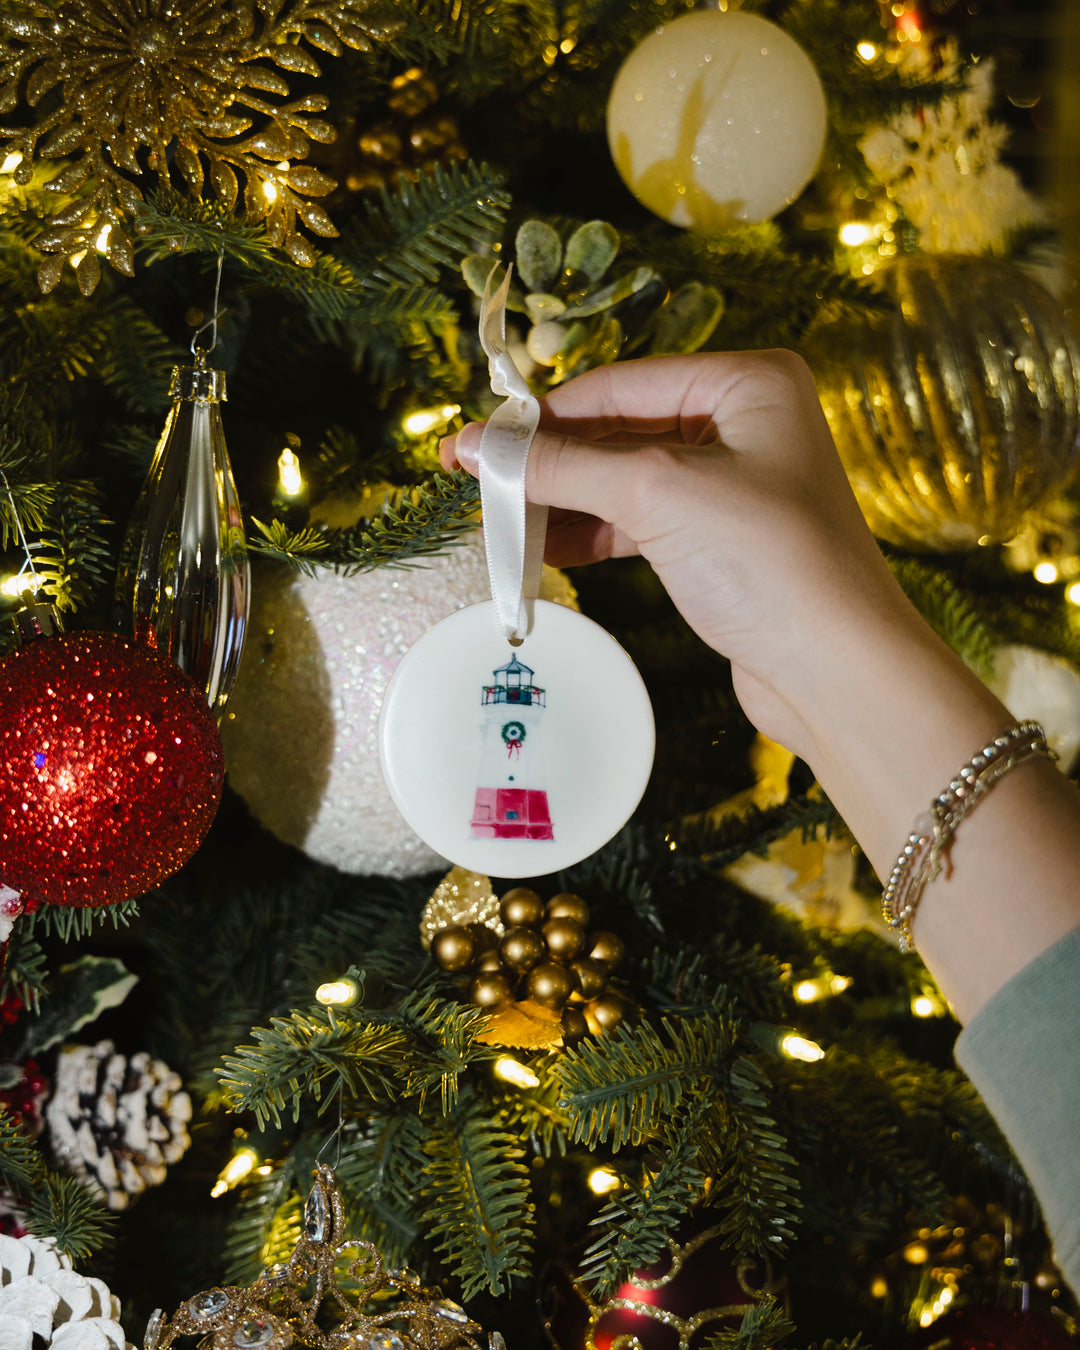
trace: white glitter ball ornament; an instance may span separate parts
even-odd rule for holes
[[[479,533],[423,565],[406,569],[386,567],[348,577],[325,571],[309,577],[278,567],[264,567],[254,574],[251,616],[244,656],[222,729],[229,780],[260,822],[282,840],[303,850],[308,856],[346,872],[397,877],[417,875],[445,865],[445,860],[423,843],[401,817],[384,784],[378,758],[378,725],[384,691],[402,656],[423,633],[452,612],[490,598],[486,556]],[[577,608],[574,590],[563,574],[545,566],[541,597]]]
[[[706,232],[728,229],[733,221],[765,221],[795,200],[814,174],[825,142],[826,100],[816,69],[806,52],[783,29],[753,14],[709,9],[687,14],[657,29],[630,54],[616,76],[606,109],[609,147],[620,176],[642,204],[672,224]]]

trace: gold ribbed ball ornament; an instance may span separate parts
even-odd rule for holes
[[[588,925],[590,914],[589,906],[582,897],[572,893],[559,893],[547,902],[546,913],[548,919],[561,918],[568,918],[573,920],[584,928]]]
[[[568,962],[568,967],[574,979],[577,994],[586,1001],[594,999],[601,994],[606,987],[608,977],[606,968],[599,963],[588,958],[582,958]]]
[[[544,915],[544,904],[537,892],[529,888],[517,887],[505,893],[500,900],[500,916],[508,928],[525,926],[531,927],[539,924]]]
[[[573,989],[573,980],[567,968],[554,962],[547,961],[534,966],[527,977],[527,992],[530,999],[546,1008],[558,1010],[566,1003]]]
[[[579,955],[585,946],[586,936],[584,928],[572,918],[556,917],[545,922],[541,931],[549,953],[558,959],[569,960]]]
[[[465,927],[460,925],[453,925],[442,930],[433,937],[431,945],[431,953],[437,964],[443,969],[449,971],[461,971],[467,969],[472,963],[476,950],[475,936]]]
[[[857,318],[841,317],[814,330],[803,348],[848,476],[871,529],[880,539],[915,550],[947,552],[1010,539],[1018,530],[1025,513],[1062,488],[1076,467],[1080,429],[1080,350],[1058,301],[1019,268],[1002,260],[975,256],[914,254],[883,268],[874,276],[896,307],[889,313]]]
[[[513,998],[513,990],[510,981],[503,972],[486,972],[477,975],[471,982],[468,995],[470,1002],[483,1009],[491,1011],[498,1011],[510,1004]]]
[[[592,935],[591,946],[587,954],[588,958],[602,965],[609,971],[618,965],[624,955],[624,945],[622,941],[615,933],[608,931],[599,931]]]
[[[527,971],[538,963],[545,954],[545,944],[540,933],[528,927],[516,927],[508,930],[499,945],[498,952],[504,966],[520,973]]]
[[[618,995],[610,991],[585,1005],[583,1013],[590,1031],[597,1035],[612,1031],[624,1020],[628,1004]]]

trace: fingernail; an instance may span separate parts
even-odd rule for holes
[[[471,473],[476,474],[478,469],[478,456],[480,443],[483,432],[483,424],[473,422],[468,424],[458,433],[455,450],[457,458],[462,467]]]

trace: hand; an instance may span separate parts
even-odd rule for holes
[[[748,714],[764,732],[805,754],[807,737],[788,699],[798,700],[805,686],[808,662],[835,654],[859,633],[868,613],[910,612],[861,516],[840,464],[806,365],[790,352],[776,352],[656,358],[601,367],[556,389],[542,401],[541,424],[529,455],[527,489],[530,500],[552,507],[545,559],[562,567],[638,552],[650,562],[685,618],[710,645],[732,660],[736,690]],[[475,426],[443,442],[442,461],[475,470],[480,431]]]

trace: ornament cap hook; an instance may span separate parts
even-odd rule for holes
[[[51,603],[37,598],[30,589],[22,591],[20,608],[8,617],[14,629],[16,646],[21,647],[31,641],[63,634],[63,625],[58,611]]]

